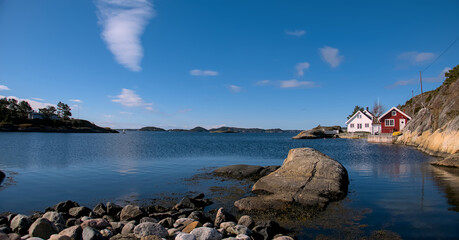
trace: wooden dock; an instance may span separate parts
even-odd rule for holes
[[[397,137],[392,136],[392,134],[383,134],[381,135],[372,135],[368,136],[368,142],[377,143],[386,143],[391,144],[395,141]]]

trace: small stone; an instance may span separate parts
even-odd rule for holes
[[[250,236],[252,232],[251,231],[250,229],[243,225],[238,225],[231,227],[228,229],[227,230],[229,233],[237,235],[243,234],[244,235],[248,235]]]
[[[154,235],[165,238],[166,237],[169,235],[167,230],[159,224],[157,223],[145,222],[147,223],[141,223],[134,228],[134,232],[135,236],[139,238],[151,235]]]
[[[134,227],[135,229],[135,224],[131,222],[126,224],[125,224],[121,231],[121,234],[127,235],[128,234],[133,233]]]
[[[69,214],[73,217],[79,218],[85,216],[89,216],[92,210],[86,207],[74,207],[69,209]]]
[[[9,240],[9,238],[8,234],[2,233],[0,233],[0,240]]]
[[[185,233],[189,233],[193,230],[198,227],[201,227],[202,225],[199,221],[195,221],[191,223],[186,226],[186,227],[181,231]]]
[[[144,217],[140,219],[140,223],[149,222],[157,223],[157,220],[151,217]]]
[[[134,234],[130,233],[132,234],[122,235],[124,234],[118,234],[110,238],[110,240],[137,240],[139,239],[135,237]]]
[[[236,226],[236,223],[234,222],[224,222],[220,224],[220,228],[222,228],[226,230],[229,228]]]
[[[54,234],[50,236],[49,240],[72,240],[71,238],[65,235]]]
[[[252,229],[255,225],[255,223],[252,217],[247,215],[242,215],[244,216],[241,216],[237,224],[239,225],[243,225],[249,228],[250,229]]]
[[[179,218],[179,220],[178,218],[174,224],[173,223],[174,228],[180,229],[180,230],[184,228],[189,224],[195,221],[194,219],[186,218]]]
[[[92,211],[95,215],[100,216],[104,216],[107,212],[107,207],[102,203],[97,204],[95,207],[94,207]]]
[[[70,239],[75,240],[79,240],[81,238],[82,232],[82,228],[78,225],[77,225],[65,229],[60,232],[59,235],[64,235],[70,237]]]
[[[142,237],[141,240],[161,240],[163,239],[155,235],[150,235],[148,236]]]
[[[11,221],[10,226],[11,230],[22,235],[26,234],[31,224],[30,219],[29,217],[25,215],[19,214],[20,215],[16,215]]]
[[[103,236],[100,233],[100,232],[90,227],[86,227],[83,229],[82,236],[82,240],[105,240]]]
[[[221,240],[222,238],[222,234],[213,228],[201,227],[195,229],[190,233],[196,236],[196,240]]]
[[[169,235],[169,236],[173,236],[181,231],[175,228],[171,228],[167,230]]]
[[[109,202],[108,201],[106,205],[107,213],[108,215],[113,216],[117,216],[118,212],[119,214],[123,208],[120,206],[116,204]]]
[[[170,217],[166,217],[168,218],[165,218],[158,222],[161,225],[166,228],[169,228],[173,226],[174,220]]]
[[[113,230],[117,233],[121,233],[123,226],[124,228],[124,223],[118,222],[110,222],[110,224]]]
[[[29,240],[44,240],[44,239],[37,237],[30,237],[25,239]],[[21,239],[23,239],[22,237]]]
[[[106,219],[108,222],[116,222],[117,221],[116,218],[110,215],[104,215],[102,218]]]
[[[43,216],[43,218],[47,219],[52,222],[56,225],[57,224],[65,224],[65,222],[64,218],[61,213],[55,212],[46,212]]]
[[[21,238],[21,236],[19,234],[15,233],[10,233],[8,234],[9,240],[20,240]]]
[[[242,234],[240,234],[236,236],[236,239],[239,240],[251,240],[251,239],[248,235]]]
[[[113,235],[114,237],[114,233],[108,229],[102,229],[104,230],[100,230],[100,232],[103,237],[107,238],[107,239],[112,237]]]
[[[45,218],[39,218],[31,225],[28,232],[31,237],[39,237],[45,239],[47,239],[52,235],[57,233],[57,230],[54,224],[47,219]]]
[[[67,227],[71,227],[76,225],[76,223],[77,219],[75,218],[71,218],[67,219],[67,220],[65,224]]]
[[[127,205],[121,210],[120,219],[122,221],[138,220],[147,214],[146,213],[146,212],[138,206],[132,205]]]
[[[195,235],[187,233],[179,233],[175,238],[175,240],[196,240],[196,239]]]
[[[61,202],[55,205],[53,208],[56,212],[63,212],[68,213],[71,208],[75,207],[79,207],[80,205],[78,203],[68,200],[67,201]]]
[[[212,228],[213,226],[213,224],[209,222],[206,223],[202,226],[204,227],[208,227]]]
[[[219,227],[222,222],[234,221],[235,222],[236,220],[234,216],[227,212],[226,211],[223,207],[222,207],[218,209],[215,220],[214,225],[215,227]]]
[[[12,231],[7,225],[3,225],[1,226],[0,227],[0,233],[8,234],[12,232]]]
[[[110,225],[108,221],[102,218],[97,218],[99,219],[92,219],[84,221],[81,225],[82,228],[89,227],[97,229],[103,229],[109,226]]]
[[[287,236],[278,236],[280,237],[276,237],[272,240],[295,240],[291,237]]]

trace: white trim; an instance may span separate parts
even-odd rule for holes
[[[359,110],[360,111],[357,111],[351,118],[350,117],[348,121],[346,121],[345,125],[346,123],[346,125],[353,120],[354,117],[359,113],[360,113],[365,116],[371,120],[373,119],[371,118],[370,118],[365,114]]]
[[[381,121],[382,118],[393,110],[396,110],[397,111],[406,117],[410,120],[412,119],[412,118],[402,111],[395,107],[393,107],[379,117],[378,120],[379,121]]]
[[[385,119],[385,127],[395,127],[395,119]],[[387,124],[387,121],[392,122],[392,125]]]

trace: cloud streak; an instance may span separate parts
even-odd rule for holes
[[[1,96],[0,94],[0,98],[5,98],[9,99],[11,98],[15,99],[19,102],[21,101],[25,101],[29,103],[29,104],[32,108],[33,109],[37,111],[40,108],[45,108],[48,106],[55,106],[56,108],[56,105],[54,104],[42,102],[29,99],[17,98],[19,97],[13,96]],[[36,99],[40,99],[38,98],[33,98]]]
[[[217,71],[207,70],[194,69],[194,70],[189,71],[190,75],[195,76],[217,76],[219,73]]]
[[[11,89],[4,85],[0,85],[0,90],[5,90],[3,91],[11,90]]]
[[[301,62],[303,63],[298,63],[295,67],[297,71],[297,75],[299,76],[303,76],[304,74],[304,70],[305,70],[309,69],[310,65],[308,62]]]
[[[406,52],[402,53],[397,56],[397,59],[404,61],[406,61],[411,64],[414,65],[420,64],[430,60],[434,58],[436,54],[428,52],[422,52],[412,51],[410,52]]]
[[[122,106],[129,107],[145,107],[143,108],[149,111],[154,111],[153,107],[153,103],[147,103],[137,94],[132,90],[123,88],[121,92],[122,93],[118,95],[111,101],[121,104]]]
[[[299,37],[305,35],[306,33],[306,31],[304,30],[285,30],[285,34],[288,35]]]
[[[229,84],[228,89],[231,91],[229,92],[238,93],[242,92],[243,88],[242,90],[242,87],[234,85],[230,85]]]
[[[337,48],[333,48],[328,46],[326,46],[322,48],[319,48],[320,54],[322,59],[329,64],[333,68],[338,67],[344,60],[344,56],[340,56],[339,54],[339,50]]]
[[[293,80],[288,80],[280,81],[280,87],[283,88],[310,88],[315,87],[315,83],[310,81],[299,81],[295,79],[291,79]]]
[[[146,0],[98,0],[97,2],[99,24],[103,27],[101,36],[114,56],[117,62],[132,71],[137,72],[141,70],[140,63],[143,56],[143,48],[141,44],[140,37],[144,31],[149,19],[155,15],[153,5]]]
[[[413,80],[402,80],[398,81],[390,85],[386,86],[387,89],[392,89],[402,86],[411,85],[409,84],[413,84],[416,82]]]
[[[70,99],[69,101],[77,103],[83,103],[83,101],[79,99]]]

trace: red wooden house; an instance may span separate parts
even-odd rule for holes
[[[407,114],[395,107],[392,107],[391,109],[379,117],[378,120],[381,124],[381,133],[392,133],[394,132],[403,130],[409,120],[411,120],[411,117],[407,115]]]

